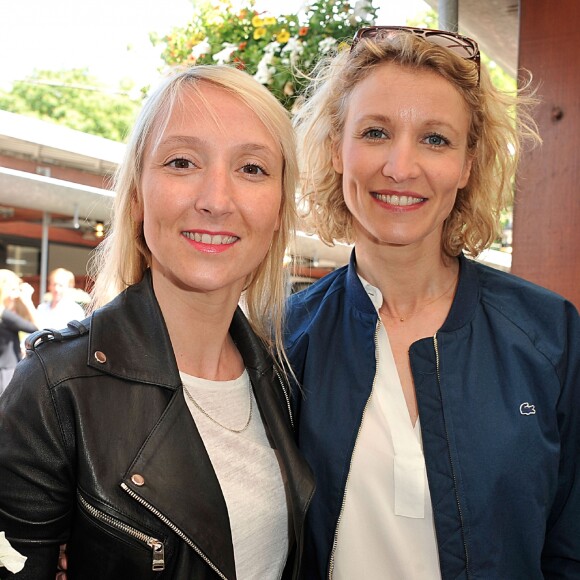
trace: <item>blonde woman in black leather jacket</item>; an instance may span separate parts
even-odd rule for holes
[[[117,178],[114,216],[109,234],[100,249],[92,315],[60,332],[43,331],[30,337],[28,354],[0,402],[0,528],[14,547],[28,558],[18,579],[54,579],[60,544],[67,543],[68,580],[297,578],[301,552],[303,519],[314,487],[311,473],[294,445],[286,381],[274,359],[283,355],[279,334],[284,288],[282,259],[293,219],[295,164],[292,131],[286,112],[269,92],[248,75],[228,67],[195,67],[170,77],[148,99],[135,128]],[[243,291],[248,319],[237,306]]]

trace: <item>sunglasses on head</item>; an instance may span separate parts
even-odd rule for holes
[[[362,28],[357,31],[353,39],[350,50],[352,51],[359,41],[364,38],[372,40],[388,39],[391,32],[406,32],[422,38],[432,43],[447,49],[459,56],[476,64],[478,73],[478,84],[480,76],[480,52],[477,42],[470,38],[453,32],[432,29],[398,26],[372,26]]]

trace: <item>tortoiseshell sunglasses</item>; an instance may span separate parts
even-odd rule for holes
[[[363,38],[380,40],[382,38],[388,38],[390,32],[401,31],[409,33],[423,38],[432,43],[445,48],[453,52],[464,59],[472,61],[476,64],[478,75],[478,84],[480,76],[480,52],[477,42],[470,38],[453,32],[433,29],[418,28],[401,26],[373,26],[361,28],[357,31],[353,39],[350,50],[352,51],[358,42]]]

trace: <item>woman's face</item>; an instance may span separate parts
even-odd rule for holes
[[[472,161],[467,153],[467,141],[470,117],[462,97],[452,84],[434,72],[408,69],[392,63],[385,63],[377,68],[354,88],[349,100],[342,141],[337,145],[333,155],[334,169],[342,175],[345,203],[354,217],[353,221],[357,243],[364,241],[379,245],[420,246],[425,244],[439,249],[443,222],[453,209],[458,189],[467,185]]]
[[[274,232],[278,229],[283,185],[283,159],[278,142],[273,138],[254,112],[238,98],[211,84],[201,83],[199,87],[203,100],[191,89],[187,89],[181,105],[176,106],[160,139],[146,149],[139,195],[141,203],[134,206],[134,217],[143,223],[144,237],[153,257],[151,267],[154,279],[166,281],[173,287],[207,293],[222,290],[240,293],[249,274],[255,270],[267,254]]]
[[[10,278],[6,285],[5,293],[4,306],[9,308],[13,306],[15,301],[20,297],[20,287],[21,281],[17,278]]]

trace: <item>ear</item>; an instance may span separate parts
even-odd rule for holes
[[[336,142],[332,142],[332,162],[334,170],[339,174],[343,175],[343,164],[341,148],[340,143]]]
[[[467,155],[459,182],[458,189],[462,189],[467,185],[470,176],[473,159],[473,155]]]

